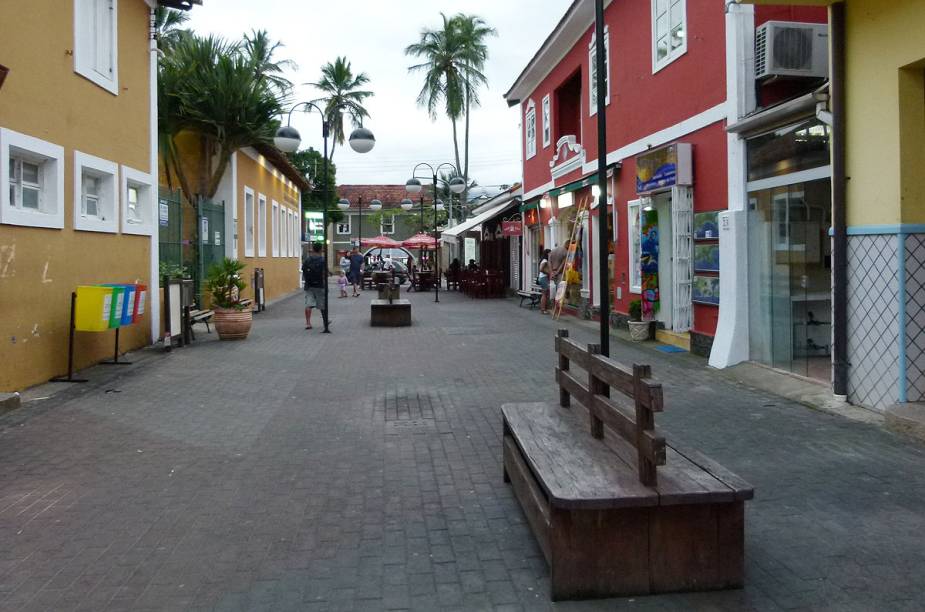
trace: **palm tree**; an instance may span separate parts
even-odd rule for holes
[[[181,27],[189,20],[189,15],[185,12],[167,8],[159,4],[155,10],[155,27],[158,49],[164,52],[168,52],[177,42],[181,37],[189,35],[190,31]]]
[[[435,30],[423,29],[418,42],[405,48],[406,55],[422,58],[424,62],[408,67],[409,72],[424,72],[424,83],[417,99],[419,105],[426,108],[432,119],[436,119],[438,108],[442,106],[445,114],[450,120],[453,128],[453,143],[456,164],[468,184],[469,111],[479,103],[478,91],[481,86],[487,85],[487,79],[482,71],[488,54],[484,38],[495,33],[480,17],[460,14],[450,18],[441,12],[442,28]],[[466,119],[465,132],[465,163],[461,165],[458,141],[457,122],[464,114]]]
[[[297,64],[291,60],[277,60],[273,58],[283,45],[279,42],[272,41],[265,30],[253,30],[250,35],[245,35],[242,47],[243,52],[255,66],[255,74],[258,79],[266,79],[271,85],[277,89],[280,95],[289,95],[293,83],[281,76],[285,70],[297,70]]]
[[[346,57],[337,57],[333,63],[329,62],[322,67],[321,79],[316,83],[307,83],[325,94],[311,102],[323,104],[326,118],[330,127],[332,139],[332,146],[329,159],[333,159],[335,145],[343,145],[345,140],[343,115],[341,111],[346,111],[355,126],[362,125],[362,119],[370,116],[362,102],[375,94],[371,91],[358,89],[370,83],[368,75],[362,72],[354,76],[351,64]]]

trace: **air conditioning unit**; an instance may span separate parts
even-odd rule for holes
[[[795,77],[828,78],[828,26],[823,24],[775,21],[768,21],[756,29],[755,56],[756,79],[760,80],[772,77]]]

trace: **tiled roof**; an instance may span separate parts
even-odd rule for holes
[[[407,193],[404,184],[396,185],[375,184],[373,185],[337,185],[337,198],[345,198],[350,201],[352,208],[356,208],[359,202],[360,197],[362,197],[364,209],[372,199],[379,199],[382,203],[384,208],[398,208],[402,199],[409,198],[418,203],[423,193],[426,202],[432,201],[429,189],[425,186],[424,190],[413,197]]]

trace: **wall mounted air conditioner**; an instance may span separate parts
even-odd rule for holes
[[[828,78],[828,26],[824,24],[776,21],[769,21],[758,27],[756,31],[755,67],[757,80],[773,77],[795,77]]]

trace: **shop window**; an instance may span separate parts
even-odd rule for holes
[[[349,215],[345,215],[344,219],[336,225],[336,231],[338,235],[345,235],[349,236],[352,232],[351,223],[351,218]]]
[[[525,117],[526,147],[526,158],[529,159],[536,155],[537,148],[536,141],[536,115],[535,104],[531,99],[527,107],[527,111]]]
[[[627,219],[629,267],[629,291],[640,295],[642,290],[641,267],[641,200],[629,201],[627,207]]]
[[[394,234],[394,215],[383,215],[380,225],[380,234],[387,235]]]
[[[747,140],[748,181],[752,181],[794,173],[795,172],[825,167],[830,164],[830,152],[829,148],[830,132],[829,127],[815,118],[800,123],[782,127]]]
[[[687,49],[686,6],[686,0],[651,0],[652,4],[653,72],[657,72],[684,54]]]
[[[552,131],[551,120],[550,95],[548,94],[542,99],[542,122],[543,148],[548,147],[551,143],[551,135]]]
[[[255,192],[246,186],[244,190],[245,195],[244,200],[245,252],[245,257],[253,257],[255,252],[255,229],[254,225],[255,219]]]
[[[279,257],[279,206],[278,202],[274,200],[272,203],[271,228],[271,251],[272,257]]]
[[[0,204],[0,223],[18,225],[53,228],[63,228],[63,206],[64,176],[63,147],[0,127]]]
[[[74,214],[74,228],[78,230],[116,233],[119,227],[116,184],[117,166],[114,162],[107,161],[75,150],[74,159],[74,187],[75,203]]]
[[[266,229],[267,207],[267,200],[265,195],[261,194],[258,197],[257,222],[257,236],[258,256],[262,257],[266,257]]]
[[[589,46],[589,114],[594,115],[597,111],[597,91],[598,83],[596,49],[596,35],[593,35]],[[603,77],[605,89],[605,105],[609,105],[610,101],[610,84],[609,75],[610,71],[609,52],[609,29],[605,25],[604,30],[605,70]]]
[[[121,170],[121,194],[123,205],[121,229],[123,233],[139,235],[152,235],[154,228],[154,195],[153,182],[150,175],[122,165]]]
[[[113,94],[118,95],[117,42],[117,0],[75,0],[75,30],[74,69],[79,74]]]

